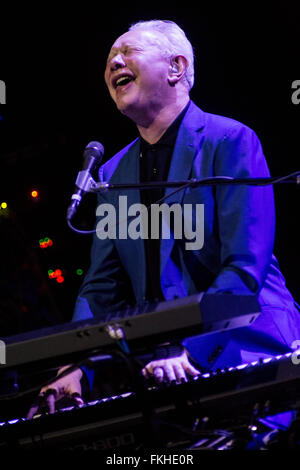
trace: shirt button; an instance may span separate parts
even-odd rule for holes
[[[157,173],[157,169],[155,168],[153,168],[153,174],[156,174]]]

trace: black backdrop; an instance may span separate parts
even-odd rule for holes
[[[190,96],[203,110],[237,119],[253,128],[260,137],[272,176],[283,175],[300,169],[299,152],[299,126],[300,106],[292,103],[292,84],[299,76],[299,7],[294,3],[280,2],[268,10],[249,2],[241,2],[239,7],[223,5],[172,6],[165,2],[159,8],[154,4],[109,5],[102,9],[80,4],[63,11],[61,6],[47,6],[29,11],[27,5],[3,14],[1,34],[1,58],[0,79],[5,81],[7,104],[0,106],[0,159],[0,200],[9,203],[6,213],[0,212],[1,271],[1,336],[23,329],[36,328],[50,323],[70,320],[79,285],[83,279],[75,274],[76,268],[88,269],[91,237],[74,234],[66,225],[65,215],[77,173],[81,167],[83,149],[91,139],[104,143],[106,160],[137,136],[135,125],[118,113],[106,90],[103,78],[104,66],[111,43],[133,23],[141,19],[172,19],[185,30],[195,49],[195,84]],[[289,185],[277,185],[275,189],[277,224],[275,251],[288,284],[296,299],[300,301],[298,282],[299,253],[298,248],[298,208],[300,204],[300,188]],[[93,227],[95,197],[88,195],[82,206],[77,220],[81,227]],[[61,284],[47,278],[47,270],[61,267],[66,281]],[[53,240],[53,246],[44,250],[39,249],[38,240],[46,236]],[[39,198],[35,202],[29,197],[30,189],[39,189]],[[12,321],[15,315],[19,323]]]

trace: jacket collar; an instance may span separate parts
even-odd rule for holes
[[[199,135],[199,131],[203,129],[204,125],[204,112],[192,102],[191,102],[186,114],[179,129],[170,166],[168,177],[168,181],[180,181],[187,180],[189,177],[191,172],[192,166],[198,145]],[[184,194],[182,190],[167,198],[167,203],[181,202]],[[167,188],[164,195],[168,195],[175,190],[171,188]]]

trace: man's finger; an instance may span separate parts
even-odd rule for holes
[[[39,405],[32,405],[27,414],[26,418],[27,420],[31,420],[33,417],[34,416],[35,416],[39,409]]]
[[[33,403],[29,410],[27,414],[26,419],[30,420],[31,419],[37,414],[40,409],[41,406],[44,402],[44,394],[40,394]]]
[[[165,374],[170,382],[176,382],[176,378],[174,370],[172,366],[167,363],[164,366],[164,370]]]
[[[74,401],[75,401],[76,405],[83,405],[84,403],[84,401],[81,396],[78,392],[74,392],[71,396]]]
[[[182,382],[182,381],[186,382],[187,380],[187,379],[184,368],[179,364],[174,364],[173,367],[176,378],[178,382]]]
[[[196,376],[200,374],[200,371],[199,371],[188,362],[189,363],[184,363],[184,368],[187,373],[193,376]]]
[[[159,382],[159,383],[163,381],[164,375],[164,369],[161,367],[156,367],[155,369],[154,367],[153,374],[157,382]]]
[[[45,394],[45,401],[50,414],[53,414],[55,411],[55,404],[57,393],[55,389],[48,389],[46,393]]]

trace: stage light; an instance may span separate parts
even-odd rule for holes
[[[31,193],[31,197],[35,199],[37,198],[39,194],[37,190],[32,190]]]
[[[49,271],[48,269],[48,275],[50,279],[55,279],[57,277],[55,273],[51,268]]]
[[[79,269],[76,270],[76,274],[79,276],[81,276],[83,274],[83,270],[79,268]]]
[[[6,209],[7,207],[7,203],[6,202],[2,202],[0,207],[3,209]]]
[[[51,279],[57,279],[55,280],[59,283],[63,283],[64,281],[64,276],[62,275],[62,271],[60,269],[56,269],[55,272],[53,269],[49,269],[48,272],[48,277]]]
[[[53,241],[48,237],[43,238],[45,239],[40,239],[39,242],[40,248],[44,248],[42,249],[49,247],[49,246],[53,246]]]

